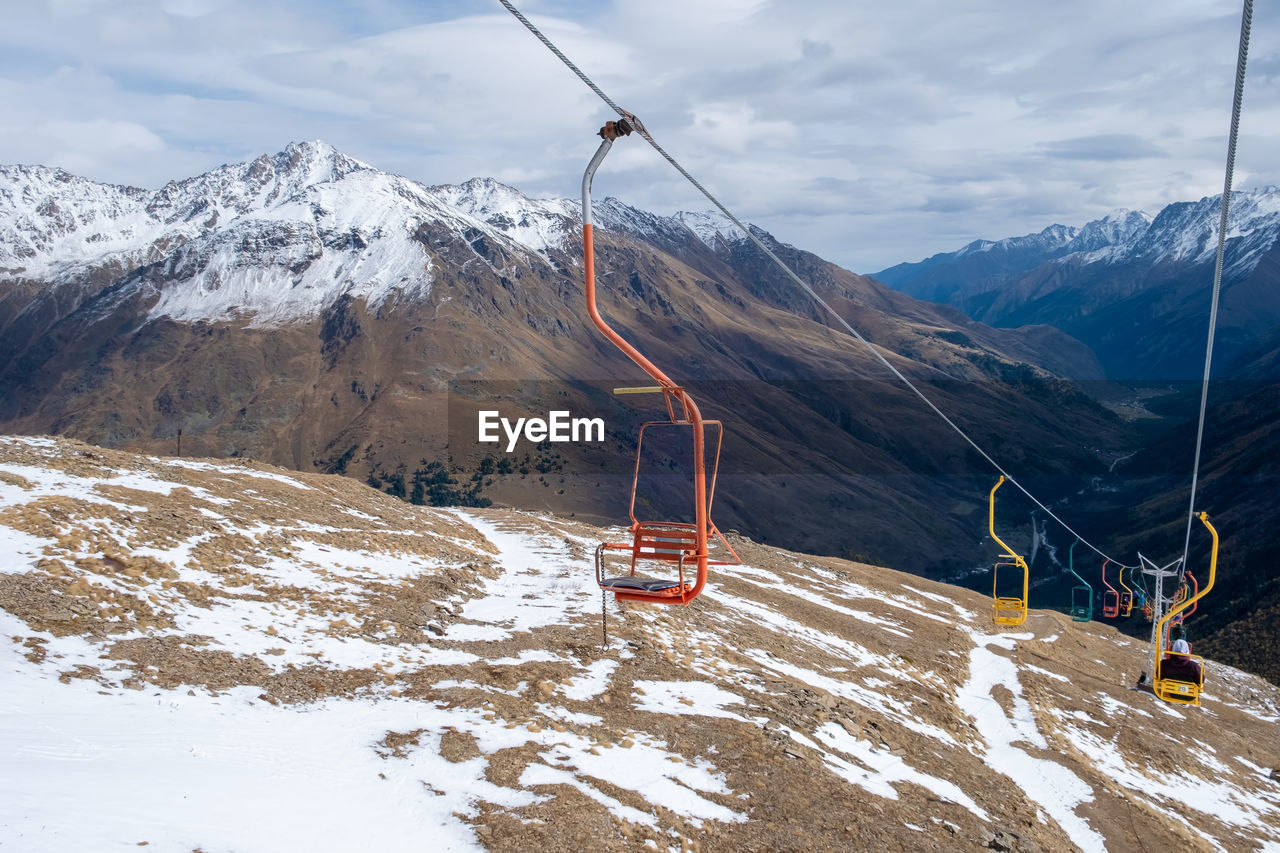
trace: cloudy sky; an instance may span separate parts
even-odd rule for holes
[[[956,248],[973,239],[1021,235],[1055,223],[1080,224],[1121,207],[1148,210],[1221,192],[1240,15],[1240,0],[1064,0],[1056,3],[968,0],[526,0],[516,4],[734,211],[788,241],[863,273]],[[574,197],[608,109],[494,0],[24,0],[6,5],[0,36],[0,163],[43,163],[99,180],[148,187],[283,148],[290,140],[321,139],[377,167],[434,185],[490,175],[531,194]],[[1255,11],[1236,188],[1280,184],[1280,10],[1265,1]],[[640,140],[618,144],[596,182],[596,191],[663,214],[710,206]]]

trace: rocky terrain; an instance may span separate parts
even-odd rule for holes
[[[717,569],[705,594],[688,609],[606,603],[609,632],[605,642],[589,553],[609,531],[550,515],[509,510],[417,508],[346,478],[284,470],[257,463],[130,454],[60,438],[0,438],[0,752],[4,757],[0,846],[37,849],[405,849],[570,850],[1280,850],[1280,689],[1211,660],[1203,708],[1175,708],[1131,688],[1148,650],[1107,626],[1037,610],[1017,631],[994,631],[983,596],[866,564],[777,550],[731,534],[744,563]]]

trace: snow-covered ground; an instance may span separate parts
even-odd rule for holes
[[[77,286],[93,269],[106,269],[121,280],[140,267],[154,263],[165,279],[149,315],[186,321],[240,319],[252,326],[273,327],[310,320],[344,296],[360,299],[372,307],[402,299],[420,301],[429,293],[437,273],[436,253],[459,246],[468,259],[455,262],[492,264],[495,247],[508,256],[545,257],[553,250],[576,252],[581,212],[578,200],[533,198],[491,179],[474,179],[458,186],[428,187],[350,158],[320,140],[291,144],[283,151],[168,184],[157,191],[101,184],[46,167],[0,166],[0,272],[58,287]],[[603,228],[643,235],[672,234],[692,240],[737,239],[732,224],[712,213],[657,217],[610,199],[600,205],[600,223]],[[122,295],[148,283],[132,280]]]
[[[1128,845],[1129,817],[1152,848],[1278,849],[1280,804],[1277,690],[1222,667],[1203,709],[1175,709],[1125,687],[1114,670],[1141,653],[1111,631],[1036,613],[1020,633],[994,633],[980,596],[841,561],[801,557],[739,542],[747,564],[721,570],[693,608],[609,607],[610,644],[600,646],[600,599],[588,561],[599,531],[554,518],[503,511],[433,510],[408,506],[343,478],[300,475],[248,464],[134,457],[61,440],[0,438],[0,639],[0,850],[309,850],[508,849],[813,847],[930,844],[950,849],[1036,842],[1042,849],[1107,850]]]

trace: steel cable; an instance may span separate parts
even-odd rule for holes
[[[655,150],[736,226],[758,248],[819,306],[823,309],[841,326],[993,467],[1059,525],[1098,555],[1124,568],[1136,569],[1141,567],[1125,565],[1114,559],[1088,541],[1059,517],[999,464],[901,372],[870,342],[851,325],[808,284],[771,250],[737,217],[709,191],[654,139],[641,123],[637,123],[637,129]],[[509,11],[559,59],[612,109],[621,116],[630,120],[636,117],[620,107],[522,14],[507,0],[498,0]]]
[[[1178,576],[1181,583],[1187,565],[1191,533],[1196,514],[1196,498],[1214,342],[1222,278],[1229,206],[1243,97],[1252,14],[1253,0],[1244,0],[1239,41],[1237,66],[1219,227],[1209,324],[1196,439],[1190,500],[1182,561]]]

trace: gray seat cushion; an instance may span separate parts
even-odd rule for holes
[[[606,578],[601,581],[600,586],[607,588],[633,589],[647,591],[658,591],[680,587],[679,580],[666,580],[627,576],[622,577]]]

